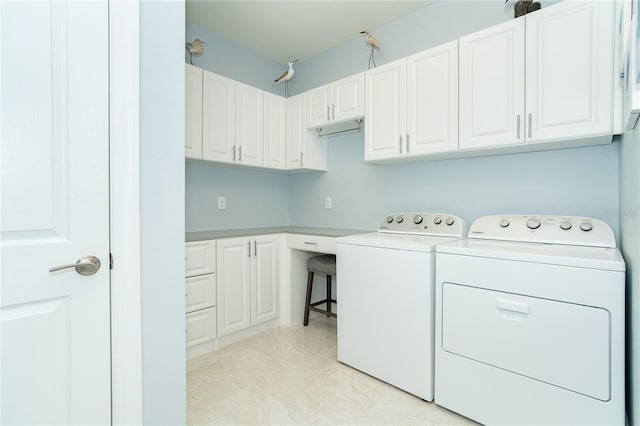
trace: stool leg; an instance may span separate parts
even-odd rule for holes
[[[331,297],[331,275],[327,273],[326,278],[326,283],[327,289],[326,287],[327,297],[327,312],[331,313],[332,308],[331,303],[332,298]],[[327,315],[328,318],[331,315]]]
[[[311,302],[311,298],[313,283],[314,272],[309,270],[308,274],[307,285],[306,296],[304,316],[303,325],[307,327],[309,320],[309,309]]]

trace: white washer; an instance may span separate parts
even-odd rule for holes
[[[338,360],[428,401],[433,400],[434,286],[435,245],[450,242],[465,235],[466,227],[461,219],[453,215],[432,213],[401,213],[387,216],[381,223],[378,232],[339,238],[337,242],[338,311],[337,330],[337,350]]]
[[[436,403],[484,424],[524,424],[625,425],[624,343],[625,317],[625,265],[610,227],[601,221],[577,217],[543,216],[488,216],[477,219],[470,228],[469,238],[437,247],[436,266]]]

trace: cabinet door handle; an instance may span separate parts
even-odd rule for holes
[[[327,121],[330,121],[330,107],[331,106],[327,105]]]
[[[300,154],[300,158],[301,168],[304,165],[303,158],[304,153],[302,151]]]
[[[236,145],[233,145],[233,161],[236,161]]]
[[[254,256],[258,257],[257,256],[257,242],[258,241],[254,240]]]
[[[528,118],[528,137],[531,138],[532,136],[532,115],[533,114],[529,113]]]
[[[402,135],[399,135],[399,153],[401,154],[403,153],[402,146]]]
[[[332,117],[335,121],[335,104],[332,104]]]
[[[517,116],[517,139],[520,139],[521,120],[521,118],[519,114]]]
[[[410,148],[409,139],[410,137],[408,133],[406,136],[406,153],[408,154],[410,152]]]
[[[242,146],[238,147],[238,161],[241,162],[242,160]]]
[[[251,257],[251,241],[248,241],[248,257]]]

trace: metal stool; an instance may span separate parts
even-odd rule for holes
[[[309,320],[309,314],[310,310],[332,317],[337,318],[337,315],[331,311],[331,303],[338,303],[331,296],[331,276],[336,274],[336,255],[320,255],[308,259],[307,264],[308,275],[307,284],[305,308],[303,325],[307,327]],[[313,284],[314,273],[326,274],[326,299],[317,302],[311,303],[311,299]],[[315,307],[326,302],[326,310]]]

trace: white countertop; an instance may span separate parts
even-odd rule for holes
[[[185,235],[185,241],[190,242],[247,236],[274,234],[285,233],[292,234],[331,237],[341,237],[351,235],[374,232],[370,230],[358,230],[333,228],[305,227],[287,226],[285,227],[275,227],[255,228],[243,229],[221,230],[216,230],[196,232],[187,232]]]

